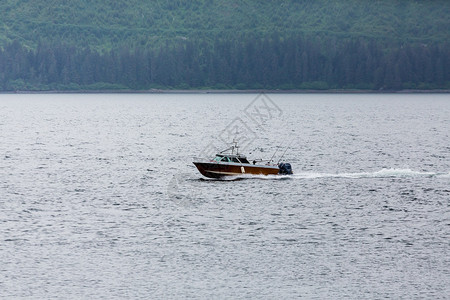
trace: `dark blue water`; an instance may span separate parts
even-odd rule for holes
[[[124,299],[212,299],[294,299],[364,299],[368,298],[445,299],[450,293],[450,95],[259,95],[172,94],[168,95],[0,95],[0,298],[11,299]],[[248,176],[222,181],[204,179],[192,164],[194,157],[204,157],[228,146],[224,141],[238,139],[247,157],[278,160],[289,144],[283,159],[292,164],[295,175],[280,177]]]

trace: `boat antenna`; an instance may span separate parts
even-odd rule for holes
[[[286,148],[283,154],[278,161],[277,164],[279,164],[282,159],[289,148],[294,140],[292,140],[288,146]]]

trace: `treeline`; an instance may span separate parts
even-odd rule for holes
[[[248,33],[262,37],[269,36],[277,31],[284,35],[325,34],[330,37],[349,38],[372,38],[403,42],[417,42],[428,43],[446,41],[450,40],[449,29],[450,2],[446,0],[418,1],[396,0],[276,0],[151,0],[100,0],[92,1],[80,0],[60,1],[38,0],[30,1],[26,0],[14,1],[0,1],[0,47],[4,47],[7,43],[17,40],[27,47],[35,49],[40,41],[68,43],[77,43],[77,47],[88,45],[93,49],[100,51],[115,49],[118,45],[125,44],[140,47],[154,46],[166,40],[181,37],[197,40],[202,39],[209,42],[217,37],[223,38]]]
[[[23,47],[17,40],[0,49],[0,91],[32,90],[129,89],[142,90],[157,88],[194,89],[202,88],[229,89],[369,89],[377,90],[424,89],[450,89],[450,50],[448,43],[432,44],[405,44],[358,38],[344,39],[299,36],[283,37],[274,34],[270,37],[262,38],[248,36],[232,39],[217,39],[209,44],[202,40],[179,39],[154,47],[123,47],[101,53],[95,50],[67,45],[41,42],[34,50]]]
[[[232,0],[138,0],[58,1],[51,6],[47,0],[22,1],[0,1],[0,91],[40,90],[125,89],[142,90],[158,88],[196,89],[200,88],[267,89],[428,89],[449,88],[449,26],[450,2],[445,0],[421,1],[389,0],[336,0],[250,0],[246,1]]]

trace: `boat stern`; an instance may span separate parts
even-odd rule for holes
[[[292,168],[290,163],[280,163],[278,164],[279,170],[279,174],[284,175],[292,175],[293,173]]]

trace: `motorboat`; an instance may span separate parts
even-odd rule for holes
[[[239,153],[238,148],[237,141],[233,141],[234,145],[227,149],[217,154],[213,159],[205,161],[194,161],[193,163],[202,175],[209,178],[222,178],[228,176],[237,176],[249,174],[256,175],[286,175],[293,174],[291,165],[288,163],[280,163],[274,164],[271,159],[265,163],[261,160],[254,160],[251,162],[243,155]]]

